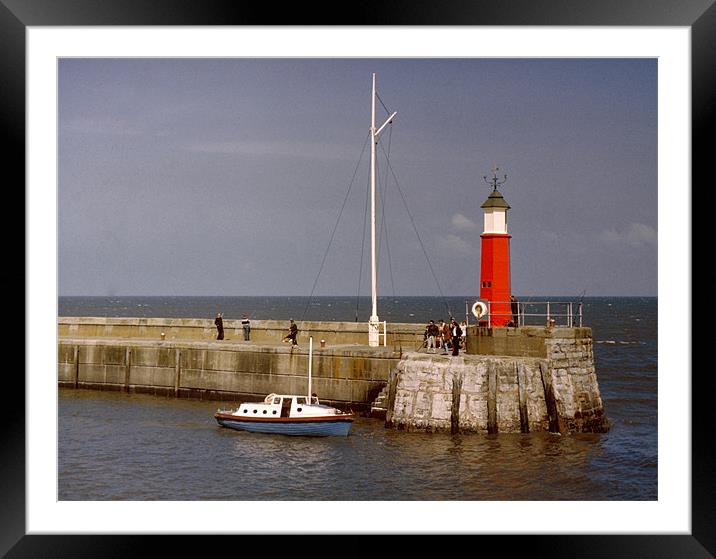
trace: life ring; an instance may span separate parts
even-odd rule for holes
[[[472,308],[472,312],[474,316],[478,319],[484,317],[487,313],[487,305],[483,302],[478,300],[473,304]]]

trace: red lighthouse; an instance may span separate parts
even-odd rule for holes
[[[510,236],[507,231],[507,211],[511,208],[496,187],[506,181],[506,174],[502,181],[498,181],[497,175],[498,167],[492,167],[493,176],[489,182],[486,176],[482,178],[494,188],[485,202],[480,206],[484,211],[484,228],[481,237],[481,255],[480,298],[490,302],[490,323],[493,327],[506,325],[511,319],[510,297],[511,293],[510,270]]]

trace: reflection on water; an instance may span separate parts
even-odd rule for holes
[[[637,458],[639,470],[610,448],[610,438],[621,436],[618,425],[608,434],[562,436],[546,433],[483,435],[460,435],[409,433],[385,429],[382,421],[358,417],[348,437],[309,438],[239,432],[217,426],[212,413],[223,403],[153,397],[146,395],[59,389],[59,500],[514,500],[607,500],[656,499],[655,460],[642,456]]]

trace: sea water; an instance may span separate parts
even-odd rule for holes
[[[348,437],[309,438],[246,433],[219,427],[212,415],[223,402],[168,398],[145,395],[58,388],[58,500],[496,500],[657,500],[657,434],[657,299],[652,297],[583,298],[583,324],[592,328],[596,371],[610,429],[608,433],[560,435],[547,433],[458,435],[411,433],[386,429],[381,420],[358,417]],[[60,297],[59,316],[120,316],[205,318],[212,321],[217,311],[227,320],[241,318],[244,313],[256,319],[303,320],[368,320],[369,300],[346,297]],[[472,298],[393,297],[379,299],[380,320],[423,323],[431,319],[464,318]],[[553,301],[570,298],[550,297]]]

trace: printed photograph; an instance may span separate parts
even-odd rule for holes
[[[152,58],[58,57],[57,62],[58,501],[658,501],[658,58]]]

